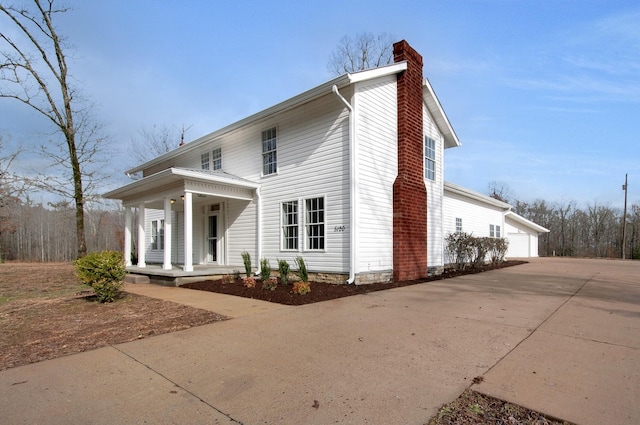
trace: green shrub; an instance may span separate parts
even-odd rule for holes
[[[251,275],[251,257],[249,253],[246,251],[244,251],[241,253],[245,269],[246,276],[248,279]]]
[[[298,256],[294,259],[298,268],[298,274],[302,282],[308,282],[308,273],[304,259],[300,256]]]
[[[278,267],[282,285],[287,285],[288,283],[288,276],[290,267],[287,261],[285,260],[278,260]]]
[[[268,259],[264,258],[262,258],[260,262],[260,277],[263,282],[267,281],[270,277],[271,273],[271,268]]]
[[[75,261],[75,266],[76,274],[82,283],[92,287],[95,293],[97,298],[101,303],[114,301],[117,297],[120,291],[126,272],[123,256],[120,252],[112,251],[105,251],[91,253]]]

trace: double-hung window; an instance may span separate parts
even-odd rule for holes
[[[277,134],[276,127],[271,128],[262,132],[262,159],[263,169],[262,174],[265,175],[275,174],[277,171]]]
[[[282,238],[281,245],[283,250],[297,250],[299,245],[298,244],[299,226],[298,228],[298,200],[283,202],[281,207],[282,233]]]
[[[210,156],[209,152],[204,152],[206,153],[201,154],[201,169],[204,170],[209,170],[210,168]]]
[[[212,169],[215,170],[221,170],[222,168],[222,157],[221,148],[217,148],[212,151]]]
[[[435,152],[435,140],[429,137],[425,136],[424,149],[424,172],[425,178],[431,180],[435,180],[435,158],[436,160]]]
[[[151,250],[164,250],[164,220],[153,220],[151,223]]]
[[[457,233],[462,232],[462,218],[456,218],[455,221],[455,227]]]
[[[325,217],[324,198],[322,197],[317,198],[305,199],[305,224],[306,246],[306,250],[323,250],[325,247]]]

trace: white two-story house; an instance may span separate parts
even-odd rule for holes
[[[404,41],[394,44],[394,64],[341,76],[198,139],[127,171],[128,174],[141,174],[141,178],[104,195],[123,202],[126,216],[124,251],[128,269],[152,275],[183,276],[243,269],[241,252],[250,252],[255,267],[261,258],[286,260],[292,265],[296,256],[302,256],[317,279],[358,283],[422,278],[443,268],[445,261],[443,240],[447,232],[458,230],[456,220],[470,224],[480,197],[492,223],[484,223],[486,236],[505,236],[505,231],[528,234],[528,247],[537,242],[537,233],[546,230],[530,222],[514,220],[507,222],[510,206],[444,182],[444,151],[461,145],[431,86],[422,74],[422,57]],[[538,255],[529,248],[528,255]]]

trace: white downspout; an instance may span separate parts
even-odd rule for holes
[[[259,275],[261,270],[260,265],[260,260],[262,256],[262,242],[261,244],[262,236],[262,225],[261,208],[262,204],[260,187],[256,188],[257,204],[257,233],[258,237],[257,244],[257,251],[256,255],[257,255],[256,261],[257,265],[257,270],[255,274],[256,276]]]
[[[336,85],[333,85],[332,89],[349,111],[349,144],[350,166],[350,242],[349,246],[350,254],[350,269],[347,284],[351,284],[355,283],[356,263],[356,202],[355,198],[357,186],[357,174],[355,170],[356,164],[355,151],[355,116],[353,107],[340,93]]]

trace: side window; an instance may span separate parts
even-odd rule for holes
[[[262,159],[263,169],[262,174],[265,175],[275,174],[277,171],[277,132],[275,127],[262,132]]]
[[[212,151],[212,169],[215,170],[221,170],[222,168],[222,157],[221,148],[217,148]]]
[[[496,238],[500,238],[501,236],[501,229],[499,225],[494,226],[496,227]]]
[[[424,152],[424,158],[425,178],[431,180],[435,180],[435,140],[426,136],[425,135]]]
[[[455,221],[455,226],[456,232],[462,232],[462,218],[456,218]]]
[[[201,154],[201,169],[204,170],[209,170],[210,168],[210,157],[209,152],[208,152]]]
[[[151,250],[164,250],[164,220],[153,220],[151,223]]]
[[[492,224],[490,224],[490,228],[489,235],[491,237],[495,237],[495,226]]]
[[[305,248],[308,250],[323,250],[325,247],[325,220],[324,197],[305,199],[305,226],[306,244]]]
[[[299,233],[298,220],[298,201],[293,201],[283,202],[281,205],[281,213],[282,233],[281,244],[282,250],[297,250],[299,245],[298,242]]]

